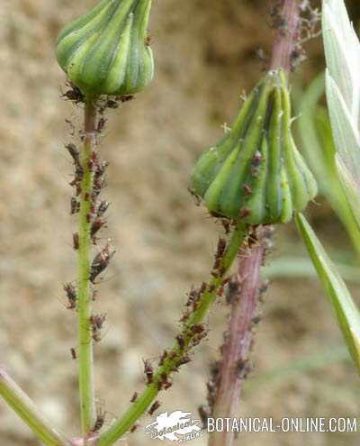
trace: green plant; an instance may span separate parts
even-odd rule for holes
[[[360,171],[360,126],[359,122],[360,104],[360,87],[358,81],[358,76],[360,69],[360,44],[355,32],[348,18],[344,2],[340,0],[323,0],[323,30],[325,51],[327,64],[326,81],[326,89],[329,112],[336,148],[336,155],[330,147],[330,162],[324,165],[327,170],[332,176],[337,175],[344,189],[337,189],[336,194],[344,194],[345,200],[344,207],[349,206],[353,212],[351,216],[346,209],[345,225],[350,228],[352,237],[356,245],[360,242],[359,208],[360,190],[358,183]],[[333,307],[339,324],[352,357],[360,372],[360,313],[347,288],[304,216],[298,215],[297,224],[318,274]]]
[[[146,386],[121,417],[105,428],[95,409],[93,345],[100,340],[105,316],[93,313],[92,303],[96,296],[96,282],[110,263],[114,250],[109,242],[102,244],[97,236],[106,222],[105,214],[109,204],[102,196],[107,163],[100,158],[98,136],[105,124],[104,114],[108,108],[115,108],[148,85],[153,77],[154,67],[147,31],[151,0],[102,0],[94,9],[65,28],[57,39],[56,52],[58,62],[69,78],[69,89],[65,94],[65,98],[82,105],[84,116],[80,149],[72,142],[66,145],[74,166],[72,213],[78,215],[77,228],[73,238],[73,246],[77,256],[77,275],[76,286],[71,283],[65,285],[69,308],[76,311],[78,332],[77,350],[72,351],[78,362],[81,432],[79,438],[70,438],[55,429],[5,371],[0,370],[0,394],[32,430],[42,443],[48,445],[105,446],[114,444],[129,431],[146,411],[154,412],[158,407],[157,394],[171,387],[173,373],[190,361],[190,353],[208,333],[203,321],[215,300],[226,292],[232,310],[222,359],[212,380],[210,399],[212,415],[228,417],[236,414],[242,382],[249,372],[249,360],[258,303],[263,286],[260,273],[264,258],[271,242],[272,225],[289,222],[294,215],[316,269],[328,292],[354,361],[360,367],[360,317],[348,291],[304,217],[300,213],[317,194],[316,180],[295,145],[292,132],[289,78],[300,49],[299,37],[301,5],[295,0],[277,1],[274,12],[277,34],[270,68],[243,104],[231,130],[222,140],[202,155],[192,171],[192,192],[201,199],[211,214],[222,222],[227,236],[219,239],[209,280],[190,292],[181,320],[180,329],[172,346],[163,351],[156,370],[145,361]],[[350,225],[353,196],[359,198],[353,162],[358,156],[348,150],[348,142],[357,151],[359,114],[346,89],[348,85],[337,85],[336,60],[342,51],[329,49],[327,56],[333,65],[328,76],[329,109],[339,153],[337,161],[345,191],[336,188],[337,206],[347,210],[345,224]],[[232,445],[233,437],[212,435],[210,445]],[[351,131],[350,140],[346,141],[338,122]],[[343,27],[349,28],[341,8],[338,12]],[[324,8],[325,14],[336,4],[331,0],[327,0]],[[326,168],[331,170],[332,179],[337,173],[332,160]],[[230,278],[231,267],[238,257],[237,272]],[[359,45],[351,33],[351,44]],[[344,196],[350,196],[348,204],[343,203]],[[352,212],[358,217],[356,206]],[[352,57],[357,60],[357,49]]]

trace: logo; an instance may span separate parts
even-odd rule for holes
[[[167,440],[172,442],[183,443],[200,437],[203,432],[200,424],[200,420],[196,420],[192,419],[191,414],[180,411],[175,411],[169,414],[166,412],[161,414],[156,417],[156,421],[146,426],[145,430],[146,434],[150,436],[151,439]]]

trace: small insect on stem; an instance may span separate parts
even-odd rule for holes
[[[96,255],[92,263],[90,272],[90,276],[89,278],[90,282],[94,284],[96,279],[107,267],[112,257],[115,253],[115,251],[111,249],[109,244],[107,244],[103,250]]]
[[[98,217],[102,217],[104,215],[108,208],[110,204],[108,201],[104,200],[99,203],[101,204],[99,204],[96,212]]]
[[[76,289],[74,285],[70,283],[65,283],[67,284],[64,284],[63,288],[66,294],[68,301],[67,309],[69,309],[71,310],[76,308],[76,302],[77,298]]]
[[[111,99],[108,99],[105,104],[107,108],[112,109],[117,109],[119,106],[118,102]]]
[[[78,250],[79,248],[80,242],[79,238],[79,234],[78,233],[74,233],[73,236],[73,248],[74,250]]]
[[[93,315],[90,317],[90,321],[92,330],[92,337],[95,342],[99,342],[101,339],[101,331],[103,327],[104,323],[106,319],[106,314],[96,314],[98,315]]]
[[[77,359],[77,356],[75,348],[71,348],[70,351],[72,359],[75,360]]]
[[[149,415],[153,415],[156,410],[161,406],[161,403],[159,401],[155,401],[150,408],[148,412]]]
[[[69,87],[70,87],[62,96],[62,97],[75,103],[76,104],[83,102],[84,102],[84,97],[80,89],[77,87],[71,82],[69,82]]]
[[[73,215],[79,212],[80,210],[80,204],[76,197],[72,197],[71,199],[70,206],[70,214]]]
[[[138,397],[138,393],[136,392],[135,391],[130,401],[132,403],[136,401]]]
[[[122,96],[117,96],[116,99],[117,100],[121,101],[123,103],[130,101],[134,99],[134,95],[124,95]]]
[[[104,424],[106,415],[105,411],[100,408],[98,409],[97,410],[97,417],[94,424],[93,428],[91,429],[91,433],[94,433],[100,431]]]
[[[153,380],[153,369],[152,365],[151,365],[149,360],[143,360],[144,364],[144,371],[146,378],[147,384],[151,384]]]
[[[90,230],[92,240],[95,245],[96,243],[96,235],[99,231],[100,229],[106,225],[106,221],[104,219],[98,218],[92,223],[91,228],[91,232]]]
[[[106,124],[106,119],[102,117],[102,118],[99,119],[97,127],[97,133],[101,133],[104,129]]]

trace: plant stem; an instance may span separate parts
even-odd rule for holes
[[[90,258],[91,252],[91,234],[90,236],[91,225],[89,217],[91,209],[91,194],[93,186],[93,174],[91,168],[91,159],[96,143],[96,99],[88,97],[85,102],[84,142],[80,157],[81,164],[83,171],[83,175],[81,183],[80,208],[78,222],[79,246],[77,252],[78,257],[77,262],[77,307],[78,329],[78,363],[79,385],[81,420],[82,432],[84,436],[88,435],[95,421],[94,375],[93,366],[93,344],[91,324],[90,320],[91,314],[91,301],[90,276],[91,262]]]
[[[0,394],[6,402],[29,427],[42,443],[48,446],[66,446],[71,444],[68,439],[62,434],[53,429],[48,421],[39,411],[34,403],[13,380],[4,370],[0,369]]]
[[[231,294],[231,313],[229,327],[225,343],[220,367],[218,371],[219,382],[216,391],[216,397],[212,416],[216,418],[223,418],[235,416],[239,409],[241,385],[249,370],[249,356],[253,339],[253,322],[256,315],[257,301],[260,285],[260,271],[265,250],[263,240],[264,227],[258,230],[257,244],[252,248],[243,247],[238,263],[238,269],[231,286],[233,290]],[[209,439],[209,446],[231,446],[234,441],[234,432],[213,432]]]
[[[254,338],[253,333],[253,328],[260,285],[260,270],[265,252],[264,248],[267,227],[262,227],[255,231],[257,241],[253,247],[248,249],[239,262],[238,272],[235,281],[236,291],[232,304],[229,327],[225,339],[225,343],[222,350],[223,354],[219,368],[213,378],[213,390],[208,399],[212,406],[212,415],[216,418],[232,418],[237,416],[239,407],[241,386],[249,371],[248,358]],[[277,3],[274,9],[275,23],[277,30],[277,34],[273,48],[270,69],[275,70],[281,68],[288,73],[294,68],[294,61],[299,40],[300,8],[297,0],[283,0]],[[209,438],[209,446],[232,446],[235,438],[234,433],[225,431],[221,433],[213,432]]]
[[[299,40],[299,28],[300,22],[299,11],[299,4],[298,0],[282,0],[282,3],[277,12],[278,13],[277,36],[275,40],[272,52],[271,67],[269,67],[273,70],[281,68],[288,72],[292,71],[293,67],[292,59]]]
[[[182,346],[177,341],[168,352],[164,360],[155,372],[151,383],[149,383],[144,391],[120,419],[113,424],[110,428],[100,435],[97,446],[108,446],[113,444],[132,427],[135,423],[146,411],[154,400],[161,389],[161,382],[169,377],[173,372],[177,371],[183,360],[197,343],[195,342],[196,334],[192,329],[202,322],[207,314],[211,305],[215,300],[224,282],[225,277],[231,266],[248,231],[244,225],[238,224],[233,233],[221,262],[221,274],[214,276],[200,296],[196,308],[183,325],[181,332],[177,339],[180,337],[183,341]]]

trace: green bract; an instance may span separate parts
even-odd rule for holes
[[[285,223],[291,220],[294,212],[304,209],[309,201],[314,198],[317,192],[317,186],[314,178],[296,147],[291,132],[291,108],[286,76],[282,70],[268,72],[265,77],[254,89],[243,105],[231,131],[216,145],[205,152],[198,161],[192,173],[192,191],[203,199],[208,209],[213,214],[233,219],[241,218],[246,222],[253,225],[260,224]]]
[[[151,0],[103,0],[89,12],[64,28],[57,39],[56,54],[58,62],[70,80],[86,94],[128,95],[140,91],[152,80],[154,70],[153,55],[147,41],[147,28],[151,4]]]

